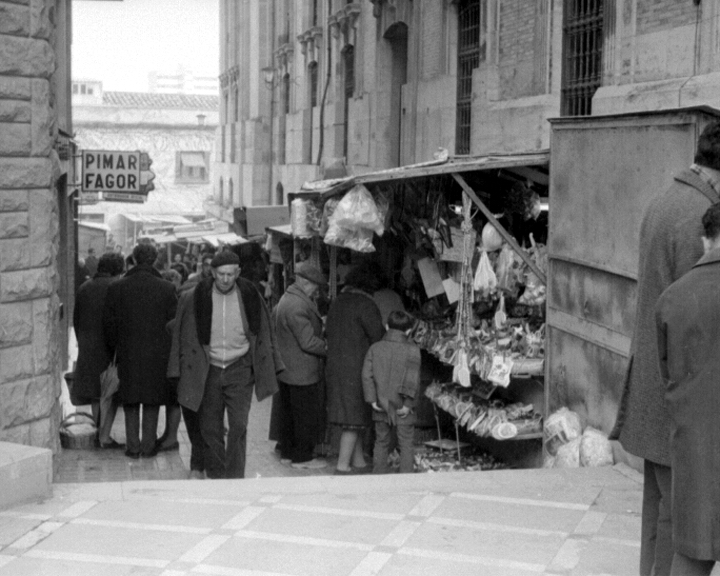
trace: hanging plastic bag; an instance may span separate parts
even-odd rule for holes
[[[370,192],[363,185],[356,185],[344,195],[331,218],[330,224],[334,223],[343,228],[351,230],[368,229],[376,233],[380,236],[384,233],[384,223],[377,206]]]
[[[489,222],[484,225],[481,238],[482,242],[482,248],[490,253],[500,249],[503,244],[503,239],[495,227]]]
[[[348,248],[357,252],[368,253],[376,251],[373,242],[373,231],[363,229],[355,230],[351,230],[341,227],[336,224],[331,224],[324,238],[325,244]]]
[[[320,230],[320,235],[325,236],[330,226],[330,220],[336,209],[340,201],[340,198],[330,198],[325,204],[323,208],[322,220]]]
[[[309,199],[296,198],[291,203],[291,228],[293,236],[300,238],[306,238],[311,237],[320,232],[322,216],[320,209]]]
[[[497,278],[490,263],[487,252],[483,248],[474,279],[473,287],[475,291],[480,292],[482,298],[486,298],[495,293],[497,286]]]
[[[496,272],[498,289],[502,289],[512,295],[516,295],[518,288],[516,269],[520,267],[516,254],[509,244],[505,243],[499,253],[496,265]]]
[[[453,381],[458,383],[462,386],[467,388],[471,387],[471,380],[467,354],[464,349],[460,349],[456,355],[455,359],[455,363],[453,371]]]

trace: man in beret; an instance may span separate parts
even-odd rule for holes
[[[182,407],[192,445],[191,475],[194,461],[203,465],[208,478],[244,478],[245,467],[247,423],[254,386],[257,399],[262,400],[279,390],[276,375],[283,368],[267,308],[261,296],[253,284],[241,278],[238,255],[224,250],[213,257],[211,264],[212,276],[201,280],[194,288],[181,294],[173,331],[168,377],[178,380],[178,400]],[[224,418],[226,411],[228,419],[227,443],[224,437]],[[202,453],[197,452],[201,441]]]
[[[328,466],[324,460],[313,458],[313,451],[317,440],[321,406],[319,392],[326,352],[326,343],[323,337],[323,322],[313,299],[317,294],[320,286],[327,283],[319,268],[307,262],[300,262],[295,269],[296,280],[287,290],[278,303],[276,314],[276,333],[280,352],[285,368],[279,375],[281,411],[283,416],[281,427],[281,458],[295,468],[306,469],[319,469]]]

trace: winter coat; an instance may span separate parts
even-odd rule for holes
[[[174,400],[166,375],[170,346],[170,337],[166,330],[166,325],[175,315],[177,303],[176,291],[173,284],[162,279],[158,271],[149,265],[137,265],[122,278],[114,282],[108,287],[103,316],[105,339],[110,350],[116,353],[118,369],[120,398],[123,404],[139,403],[157,405],[168,404]]]
[[[212,315],[212,288],[214,279],[208,278],[203,280],[192,290],[181,293],[176,317],[172,325],[172,343],[167,372],[168,378],[177,379],[177,396],[180,404],[194,411],[198,410],[204,394],[205,385],[210,366],[209,357],[209,344]],[[278,391],[277,374],[284,367],[277,351],[277,344],[266,305],[252,283],[240,278],[237,282],[243,322],[250,345],[256,397],[260,401]]]
[[[690,169],[676,176],[670,188],[653,200],[646,212],[641,226],[639,251],[640,255],[635,326],[625,384],[616,423],[609,438],[618,440],[629,453],[665,466],[670,465],[669,446],[669,421],[664,399],[664,386],[660,377],[654,313],[658,298],[667,287],[686,273],[703,255],[701,237],[703,233],[701,218],[711,204],[711,197],[716,202],[720,199],[710,184]]]
[[[279,375],[279,380],[285,383],[295,385],[305,385],[316,384],[322,379],[326,346],[323,336],[323,327],[322,320],[315,304],[297,285],[292,284],[279,301],[275,314],[275,327],[278,346],[285,368]]]
[[[380,341],[371,346],[365,357],[362,375],[365,402],[370,404],[377,402],[384,412],[372,411],[373,421],[389,421],[393,426],[399,422],[414,426],[416,417],[414,411],[402,419],[397,418],[396,411],[404,406],[414,408],[419,390],[421,357],[419,347],[409,340],[403,332],[391,328]]]
[[[673,541],[675,550],[693,558],[720,560],[720,401],[720,353],[720,299],[717,294],[720,284],[720,248],[708,254],[689,272],[665,291],[658,302],[656,317],[660,372],[666,387],[665,399],[670,419],[670,450],[672,473],[672,497]]]
[[[371,422],[369,405],[364,400],[362,381],[362,371],[365,355],[370,346],[381,339],[384,331],[379,310],[370,295],[351,289],[345,289],[332,303],[328,313],[326,328],[328,348],[326,373],[328,404],[328,419],[330,423],[349,426],[369,426]]]
[[[100,375],[108,366],[112,358],[110,351],[106,344],[103,333],[103,310],[107,291],[109,286],[115,279],[105,274],[83,283],[76,296],[73,317],[73,325],[78,345],[78,356],[71,393],[71,399],[74,405],[82,405],[94,400],[99,400],[101,395]]]

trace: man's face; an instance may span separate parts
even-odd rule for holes
[[[234,264],[228,264],[216,268],[212,268],[212,274],[215,280],[215,284],[219,291],[225,293],[230,291],[233,287],[240,273],[240,269],[238,265]]]
[[[173,257],[175,263],[180,263],[182,258],[180,254],[178,254],[174,255],[174,259]]]
[[[211,266],[212,258],[205,258],[202,262],[201,268],[201,272],[204,277],[209,277],[211,274],[212,267]]]

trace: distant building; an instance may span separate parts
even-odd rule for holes
[[[191,94],[217,96],[219,93],[219,80],[217,76],[195,76],[192,72],[180,67],[175,73],[163,73],[154,71],[149,74],[149,92],[154,93],[181,94]]]
[[[143,204],[102,201],[98,203],[86,203],[80,206],[79,221],[107,226],[108,238],[114,245],[120,244],[126,253],[130,251],[142,231],[162,225],[189,223],[204,217],[203,202],[212,192],[212,169],[214,158],[215,130],[218,124],[218,96],[103,91],[101,82],[79,80],[72,83],[74,127],[78,145],[81,150],[138,150],[147,152],[152,160],[151,168],[155,174],[154,189]],[[80,245],[81,255],[86,247]]]

